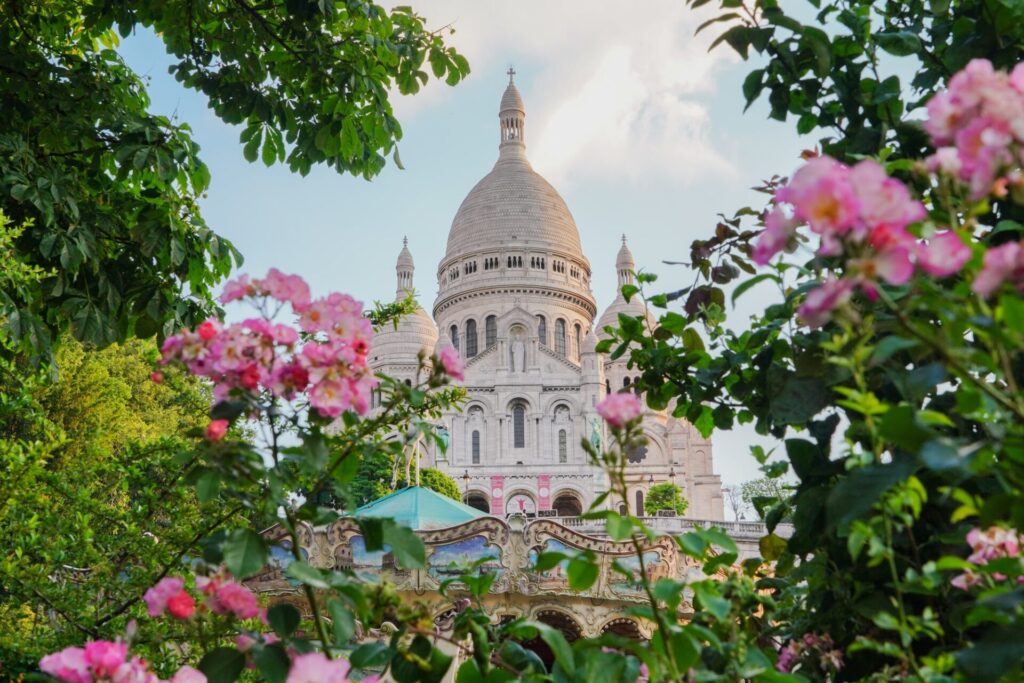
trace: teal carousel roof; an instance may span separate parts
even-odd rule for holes
[[[481,511],[420,486],[412,486],[397,491],[365,505],[357,509],[353,516],[357,518],[366,517],[392,518],[398,523],[415,530],[440,529],[458,525],[488,515]]]

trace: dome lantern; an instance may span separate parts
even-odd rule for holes
[[[396,277],[397,281],[396,294],[396,301],[400,301],[406,298],[413,290],[414,262],[411,253],[408,248],[408,240],[406,236],[403,239],[403,247],[396,261]]]
[[[522,98],[514,83],[515,70],[511,66],[507,73],[509,77],[509,82],[501,100],[499,114],[501,138],[501,148],[511,144],[513,145],[524,146],[525,136],[525,110]]]
[[[627,245],[627,239],[625,233],[622,236],[622,245],[618,253],[616,261],[616,267],[618,278],[618,288],[621,293],[622,286],[634,284],[635,261],[631,252]]]

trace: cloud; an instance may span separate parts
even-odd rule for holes
[[[474,71],[469,78],[497,82],[497,73],[512,61],[521,65],[519,83],[527,108],[526,137],[532,164],[558,186],[581,178],[642,180],[652,175],[683,183],[714,175],[733,178],[737,170],[714,144],[707,102],[714,93],[718,70],[736,59],[726,50],[706,51],[712,35],[692,35],[705,14],[687,9],[680,0],[655,0],[636,4],[567,0],[522,0],[512,3],[423,0],[414,5],[433,29],[450,24],[457,30],[448,40],[467,56]],[[455,93],[444,85],[433,82],[414,98],[399,98],[396,108],[400,117],[410,117],[427,107],[443,106]]]

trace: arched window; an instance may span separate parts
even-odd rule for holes
[[[497,332],[496,325],[496,316],[490,314],[485,320],[485,347],[489,348],[495,344]]]
[[[472,464],[480,464],[480,431],[474,430],[471,436],[471,450]]]
[[[546,319],[543,315],[537,315],[538,327],[538,333],[539,343],[544,346],[548,346]]]
[[[558,451],[559,463],[567,463],[567,434],[565,429],[559,430],[558,437]]]
[[[606,378],[606,394],[611,394],[610,384],[610,380],[607,380]]]
[[[452,325],[450,329],[450,339],[453,346],[456,350],[460,350],[459,330],[457,325]]]
[[[557,319],[555,325],[555,333],[554,342],[555,352],[560,355],[565,356],[566,354],[566,322],[562,319]]]
[[[630,379],[628,376],[623,378],[623,388],[628,388],[630,385]]]
[[[405,385],[411,387],[412,385],[412,383],[410,379],[405,379],[404,381]]]
[[[525,406],[521,403],[515,403],[512,408],[513,420],[513,444],[514,448],[525,448]]]
[[[644,516],[644,496],[643,491],[637,490],[635,494],[636,504],[636,516],[640,517]]]
[[[477,355],[478,349],[477,326],[475,320],[470,319],[466,324],[466,357],[469,358]]]
[[[575,335],[575,346],[574,351],[577,359],[581,358],[582,340],[582,330],[581,325],[577,323],[574,328]]]

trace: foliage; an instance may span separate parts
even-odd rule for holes
[[[393,454],[386,451],[379,451],[369,456],[364,456],[359,463],[359,471],[345,489],[352,500],[352,504],[356,507],[367,504],[394,493],[396,489],[409,485],[403,467],[395,473],[395,462],[401,462],[401,454],[396,458]],[[462,494],[455,479],[441,471],[430,467],[424,467],[420,475],[420,484],[442,495],[457,501],[462,501]],[[413,481],[416,481],[416,465],[411,467]],[[395,487],[391,486],[391,481],[396,481]]]
[[[765,477],[743,482],[740,486],[740,497],[743,503],[752,508],[759,520],[763,520],[768,507],[777,504],[781,501],[786,502],[791,494],[786,485],[778,479]]]
[[[768,495],[759,501],[769,533],[760,541],[763,559],[772,562],[771,577],[755,584],[771,598],[755,631],[759,652],[780,670],[813,680],[990,681],[1020,677],[1024,654],[1015,640],[1022,618],[1016,577],[1022,574],[1018,532],[1024,521],[1019,505],[1024,475],[1021,465],[1024,335],[1019,318],[1021,224],[1004,217],[1021,209],[1020,131],[970,146],[966,129],[998,131],[1004,116],[1017,127],[1024,119],[1024,67],[1011,77],[978,60],[951,82],[951,92],[937,95],[924,127],[942,151],[921,164],[895,160],[888,150],[851,168],[826,157],[811,158],[791,179],[768,185],[774,201],[761,232],[740,225],[758,213],[747,209],[719,225],[715,237],[692,245],[698,285],[647,300],[664,311],[651,335],[632,319],[622,320],[618,338],[599,347],[628,357],[642,371],[641,384],[650,406],[690,419],[704,434],[751,422],[758,432],[784,438],[786,459],[772,463],[760,447],[751,450],[770,481],[790,471],[797,479],[791,495]],[[733,290],[734,299],[762,282],[778,295],[752,321],[750,329],[736,331],[725,325],[724,285],[742,269],[754,275]],[[702,664],[719,675],[738,662],[727,655],[745,640],[735,637],[702,654]],[[788,540],[774,534],[779,522],[791,515],[794,531]],[[911,174],[920,202],[892,174]],[[688,294],[681,312],[669,309]]]
[[[455,479],[440,470],[433,468],[424,468],[420,474],[422,487],[423,486],[449,498],[461,502],[462,498],[462,493]]]
[[[249,0],[152,2],[74,1],[31,3],[10,1],[0,11],[0,92],[5,104],[0,136],[0,207],[24,232],[16,242],[14,262],[41,269],[47,276],[34,286],[3,287],[0,308],[6,336],[23,351],[46,356],[55,333],[69,329],[76,338],[100,346],[132,336],[147,337],[201,321],[215,308],[210,289],[242,260],[230,243],[207,226],[197,205],[211,180],[187,125],[151,113],[144,83],[117,54],[118,39],[142,28],[154,30],[176,61],[170,70],[181,83],[204,94],[220,120],[240,126],[244,157],[271,165],[279,161],[305,175],[316,163],[369,178],[381,170],[402,134],[389,102],[389,92],[415,93],[428,78],[425,61],[434,75],[454,85],[470,71],[467,63],[406,6],[387,11],[376,5],[357,1],[254,3]]]
[[[663,482],[649,487],[644,503],[644,510],[649,515],[656,515],[659,511],[666,510],[673,511],[678,515],[683,515],[688,507],[688,502],[683,496],[683,491],[678,485],[668,482]]]
[[[175,458],[182,447],[181,435],[204,424],[210,393],[197,380],[170,370],[159,385],[149,378],[158,351],[151,342],[137,340],[95,351],[69,339],[62,341],[56,358],[62,369],[59,382],[5,361],[0,370],[4,389],[0,403],[0,587],[0,612],[22,618],[4,618],[0,630],[0,657],[12,671],[18,664],[30,670],[47,651],[80,638],[83,633],[97,638],[122,632],[129,617],[137,616],[140,595],[187,552],[196,552],[198,539],[227,520],[242,516],[218,506],[199,505],[187,480],[191,467]]]
[[[861,155],[877,155],[889,146],[899,158],[921,158],[928,150],[929,142],[919,125],[909,119],[941,84],[975,57],[986,57],[999,68],[1011,67],[1020,61],[1024,47],[1024,14],[1017,3],[982,0],[945,1],[915,0],[897,3],[878,3],[871,0],[809,0],[807,8],[771,0],[719,0],[719,9],[699,30],[725,29],[713,41],[712,48],[725,43],[746,60],[752,53],[763,57],[762,65],[749,71],[741,87],[748,105],[766,95],[772,118],[783,121],[793,116],[800,134],[822,129],[823,152],[846,161]],[[694,8],[710,4],[710,0],[686,0]],[[900,75],[913,74],[909,83],[901,82]],[[814,14],[804,21],[808,9]]]

